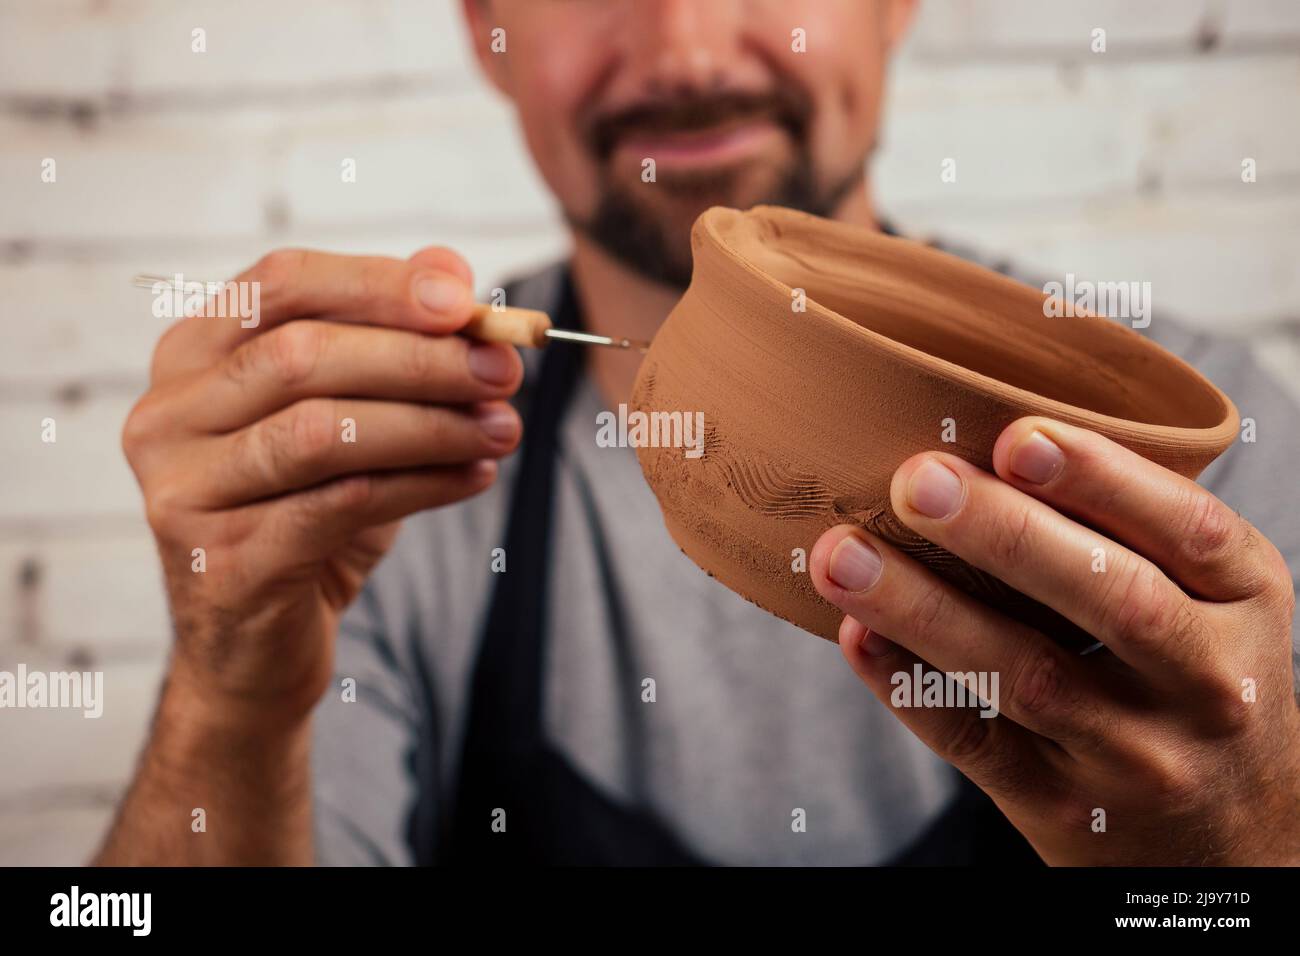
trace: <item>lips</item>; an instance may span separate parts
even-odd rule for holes
[[[604,162],[619,156],[624,159],[653,157],[657,163],[704,165],[733,162],[772,146],[775,137],[783,136],[793,143],[802,141],[812,114],[811,98],[795,83],[781,83],[763,92],[692,93],[664,99],[642,101],[593,118],[585,133],[593,153]]]
[[[615,150],[616,155],[640,162],[643,158],[654,158],[657,167],[694,168],[721,166],[743,161],[769,148],[786,133],[768,117],[746,117],[726,121],[708,126],[691,128],[630,130],[620,138]]]

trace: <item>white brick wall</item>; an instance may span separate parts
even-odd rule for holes
[[[80,861],[94,845],[127,775],[148,719],[168,640],[162,589],[133,481],[117,449],[120,422],[141,388],[159,322],[125,279],[136,270],[227,276],[276,244],[402,255],[435,241],[463,249],[484,285],[561,253],[564,236],[501,102],[475,77],[453,0],[212,0],[0,0],[0,431],[7,451],[0,469],[0,667],[104,669],[107,707],[99,722],[59,711],[0,711],[0,863]],[[1300,383],[1300,4],[1286,0],[1108,0],[1086,4],[1043,0],[925,0],[917,29],[897,66],[876,178],[883,209],[905,227],[962,239],[1053,274],[1151,280],[1161,309],[1214,329],[1249,336],[1271,371]],[[958,182],[941,184],[938,164],[947,156],[958,160]],[[58,444],[41,444],[40,421],[49,415],[58,422]],[[1260,181],[1241,184],[1240,161],[1255,157]],[[1093,28],[1107,29],[1107,54],[1088,51]],[[58,161],[57,184],[39,182],[44,157]],[[340,183],[342,159],[357,160],[357,184]],[[207,31],[207,53],[191,53],[191,30]]]

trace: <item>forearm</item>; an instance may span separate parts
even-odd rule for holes
[[[94,863],[98,865],[307,865],[313,862],[310,757],[311,717],[284,726],[270,727],[235,708],[216,709],[203,705],[170,678],[160,700],[151,734],[132,783]]]

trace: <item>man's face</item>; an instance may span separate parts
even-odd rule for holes
[[[689,229],[699,213],[713,204],[744,208],[770,202],[828,216],[860,181],[876,135],[887,55],[909,20],[912,0],[465,0],[478,55],[491,79],[514,103],[532,155],[571,224],[617,258],[651,278],[682,288],[690,279]],[[493,52],[493,30],[504,30],[505,52]]]

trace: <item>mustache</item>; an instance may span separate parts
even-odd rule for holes
[[[631,133],[687,132],[712,127],[728,121],[770,120],[781,127],[798,142],[804,138],[812,113],[811,99],[793,84],[779,84],[771,90],[760,93],[693,93],[640,102],[611,114],[596,117],[590,124],[587,133],[588,144],[598,157],[606,160],[622,138]]]

